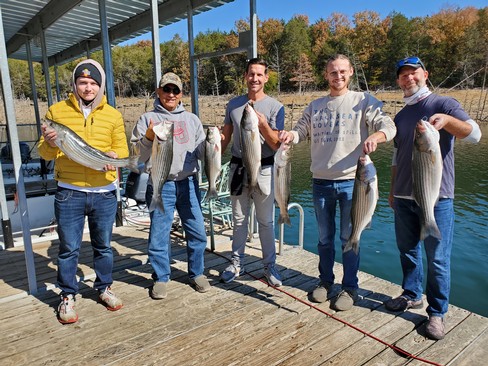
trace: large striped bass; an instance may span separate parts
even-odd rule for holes
[[[412,174],[413,196],[421,211],[421,229],[420,240],[424,240],[429,235],[441,240],[441,235],[434,216],[434,209],[439,197],[442,177],[443,163],[439,142],[440,134],[427,120],[422,120],[417,123],[415,134],[412,156]]]
[[[158,208],[161,212],[164,212],[164,207],[161,195],[163,186],[169,175],[173,158],[173,137],[174,125],[170,122],[163,122],[154,126],[153,129],[155,136],[152,147],[151,162],[151,180],[153,188],[153,193],[151,203],[149,207],[149,213]]]
[[[122,168],[126,167],[135,172],[139,173],[138,164],[138,160],[139,156],[133,156],[126,158],[114,158],[107,155],[100,150],[93,147],[71,129],[65,125],[56,122],[48,119],[43,123],[47,127],[47,131],[55,129],[57,136],[55,143],[62,152],[70,159],[82,165],[95,170],[102,171],[106,165]]]
[[[280,210],[280,215],[278,221],[279,224],[285,223],[291,226],[290,218],[288,212],[288,206],[290,198],[291,178],[291,155],[292,147],[290,144],[282,143],[276,153],[274,157],[273,175],[274,181],[274,190],[275,200]]]
[[[216,187],[216,182],[221,171],[221,156],[222,152],[221,145],[221,135],[218,127],[210,126],[207,130],[206,136],[205,149],[205,171],[207,178],[208,184],[209,184],[207,196],[209,198],[214,198],[218,195]]]
[[[343,252],[353,249],[357,255],[359,248],[360,237],[363,230],[370,225],[377,203],[379,195],[378,192],[378,182],[376,169],[372,161],[368,155],[362,156],[358,160],[353,191],[351,214],[351,222],[352,228],[350,237],[344,248]]]
[[[240,123],[240,140],[243,164],[246,170],[248,181],[249,193],[252,193],[258,186],[258,178],[261,168],[261,138],[258,126],[258,117],[251,103],[249,101],[245,106]]]

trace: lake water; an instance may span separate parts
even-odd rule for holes
[[[488,125],[482,126],[483,136],[479,144],[469,144],[457,141],[455,147],[456,183],[454,207],[455,211],[455,228],[451,264],[451,294],[450,303],[488,317],[488,146]],[[390,182],[390,169],[393,143],[381,144],[377,151],[371,155],[378,172],[380,196],[372,222],[371,228],[363,231],[360,244],[361,250],[360,270],[401,285],[402,277],[399,255],[395,240],[393,211],[388,204],[388,198]],[[317,254],[317,227],[312,200],[310,161],[310,144],[302,142],[294,147],[292,162],[292,189],[291,202],[299,203],[303,207],[305,214],[304,248]],[[298,244],[298,211],[293,208],[290,212],[292,227],[285,226],[285,242],[289,244]],[[341,262],[339,238],[336,234],[336,261]],[[340,282],[341,278],[335,278]]]

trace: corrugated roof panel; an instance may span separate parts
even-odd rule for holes
[[[82,54],[87,49],[80,46],[86,43],[91,44],[92,50],[100,49],[100,28],[98,0],[0,0],[4,30],[4,34],[10,58],[27,59],[25,46],[21,46],[24,41],[19,35],[26,35],[27,27],[31,33],[38,33],[40,29],[40,23],[45,21],[49,23],[44,32],[45,36],[48,56],[51,58],[69,49],[68,55],[61,55],[59,59],[66,61],[66,57],[71,58],[75,57],[75,53]],[[145,33],[151,30],[150,0],[106,0],[107,23],[112,43],[117,44]],[[171,15],[160,20],[160,27],[186,19],[186,7],[188,3],[180,0],[158,0],[159,8],[167,6]],[[192,13],[196,15],[235,0],[194,0],[190,3],[196,7]],[[31,51],[34,61],[42,61],[42,56],[40,45],[40,39],[38,34],[32,34]],[[53,12],[67,11],[57,20],[53,19]],[[119,25],[124,22],[124,26]]]

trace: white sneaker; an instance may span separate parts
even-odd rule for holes
[[[273,286],[278,287],[282,285],[281,277],[277,270],[276,269],[274,264],[269,264],[264,267],[264,274],[266,278],[269,285]]]
[[[75,310],[75,303],[76,301],[74,295],[70,294],[61,296],[61,301],[58,307],[58,321],[63,324],[69,324],[77,322],[78,316]]]
[[[104,291],[100,291],[99,296],[100,300],[104,303],[107,309],[111,311],[116,311],[123,307],[123,304],[121,300],[111,291],[110,287],[107,287]]]

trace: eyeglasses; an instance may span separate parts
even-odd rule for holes
[[[181,93],[181,90],[177,87],[171,88],[170,86],[166,85],[162,87],[163,92],[170,94],[168,93],[174,93],[172,94],[177,95]]]
[[[426,70],[425,66],[419,57],[413,56],[412,57],[408,57],[397,62],[396,66],[397,74],[399,70],[399,69],[404,66],[408,66],[417,65],[421,66],[424,70]]]

